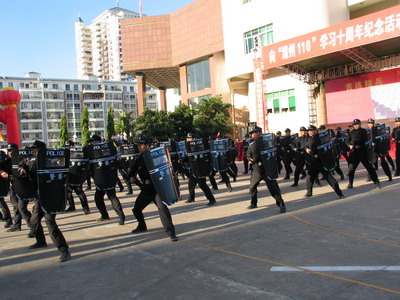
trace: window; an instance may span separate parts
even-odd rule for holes
[[[273,114],[284,113],[292,112],[296,111],[295,90],[293,89],[289,89],[291,90],[285,90],[271,93],[267,93],[266,97],[267,101],[266,100],[267,113],[275,113]]]
[[[8,83],[8,87],[9,87],[13,88],[14,86],[12,82],[10,82]]]
[[[4,88],[3,87],[3,82],[0,82],[0,89]]]
[[[187,73],[188,91],[189,93],[205,89],[211,87],[210,70],[209,59],[190,65],[187,66]]]
[[[48,89],[46,88],[48,88],[48,83],[44,83],[44,88]]]
[[[255,48],[264,46],[268,44],[272,44],[273,42],[273,26],[274,25],[270,24],[244,33],[245,53],[247,54],[251,53],[254,49]]]
[[[74,84],[74,91],[78,91],[79,89],[79,88],[78,84]]]
[[[71,84],[67,84],[66,83],[65,88],[67,91],[71,90],[70,85]]]
[[[53,89],[58,89],[58,84],[54,84],[52,85]]]

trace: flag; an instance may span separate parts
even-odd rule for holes
[[[142,8],[143,10],[142,4],[142,0],[139,0],[139,7],[140,17],[142,17]]]

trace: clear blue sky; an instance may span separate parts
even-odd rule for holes
[[[74,24],[79,14],[86,25],[90,24],[92,20],[106,10],[116,6],[116,0],[2,0],[0,8],[0,26],[1,30],[0,39],[0,75],[21,77],[27,73],[33,71],[41,73],[43,78],[76,78],[75,47],[75,41]],[[194,1],[195,0],[142,0],[143,6],[143,14],[150,15],[168,14]],[[119,7],[134,11],[139,13],[139,0],[119,0]]]

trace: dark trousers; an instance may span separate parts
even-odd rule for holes
[[[238,168],[235,162],[232,162],[229,166],[228,170],[227,171],[230,176],[232,176],[232,178],[236,179],[238,172]]]
[[[400,142],[397,142],[396,147],[395,155],[396,161],[396,174],[400,174],[400,144],[399,144]]]
[[[4,197],[0,197],[0,208],[2,212],[4,221],[5,220],[10,220],[11,222],[11,216],[10,211],[6,202],[5,201]]]
[[[30,222],[31,214],[29,210],[27,209],[28,205],[28,201],[24,201],[19,199],[18,198],[15,194],[11,188],[10,199],[11,203],[12,203],[14,215],[13,218],[14,227],[19,228],[21,228],[22,222],[22,217],[26,222],[30,227]]]
[[[154,188],[147,189],[145,185],[141,189],[140,193],[136,199],[134,207],[132,211],[138,222],[138,228],[145,230],[147,226],[144,219],[143,210],[152,202],[157,206],[159,215],[164,229],[169,236],[175,235],[175,228],[172,222],[172,218],[169,210],[167,206],[162,202],[160,198],[155,191]]]
[[[259,171],[259,166],[255,172],[254,170],[257,167],[253,167],[253,172],[252,172],[250,180],[250,185],[249,189],[251,196],[251,204],[253,205],[257,205],[258,199],[258,192],[257,188],[259,184],[262,180],[264,180],[271,195],[276,201],[276,204],[280,207],[284,204],[283,200],[281,196],[281,192],[278,184],[276,180],[271,180],[269,179],[263,174]]]
[[[372,164],[376,166],[375,170],[376,168],[377,170],[378,162],[378,157],[380,158],[381,166],[386,176],[388,176],[389,179],[392,179],[392,175],[387,161],[386,160],[385,156],[377,155],[372,163]],[[368,174],[368,179],[370,179],[370,177]]]
[[[248,158],[247,160],[247,156],[245,153],[243,161],[244,168],[244,172],[247,173],[248,173],[249,165]]]
[[[225,172],[223,171],[219,171],[220,174],[223,181],[226,185],[226,187],[230,189],[231,187],[230,179],[229,178],[226,171]],[[210,176],[210,183],[211,181],[211,177],[214,178],[214,181],[215,182],[215,173],[216,175],[217,171],[213,170],[211,175]],[[212,186],[214,187],[213,183]]]
[[[395,166],[394,162],[389,153],[388,154],[386,157],[386,158],[388,162],[392,168],[394,170],[395,170]]]
[[[335,170],[341,177],[342,179],[344,176],[344,174],[340,166],[340,158],[339,156],[336,160],[336,166]]]
[[[315,181],[319,173],[321,173],[324,179],[326,179],[329,184],[339,197],[343,196],[343,194],[336,179],[332,176],[331,172],[326,171],[323,167],[321,163],[321,162],[316,160],[314,164],[308,165],[308,175],[306,179],[306,182],[307,194],[312,195],[313,187]]]
[[[303,156],[299,156],[294,163],[295,165],[294,180],[294,184],[298,184],[299,180],[301,174],[305,174],[304,165],[305,167],[305,159]]]
[[[190,174],[189,179],[188,185],[189,191],[189,197],[188,201],[195,201],[195,188],[197,184],[198,184],[200,188],[204,193],[206,197],[210,202],[214,202],[216,200],[215,199],[211,191],[206,182],[206,178],[197,178]]]
[[[82,185],[68,185],[67,198],[69,206],[70,207],[74,209],[75,209],[75,205],[73,196],[72,192],[75,192],[79,198],[83,209],[85,209],[89,210],[88,201],[86,196],[83,190]]]
[[[95,197],[94,195],[95,201],[96,207],[97,207],[103,219],[109,219],[109,214],[108,214],[104,200],[104,195],[107,194],[108,199],[111,201],[113,209],[114,209],[116,213],[119,217],[124,219],[125,217],[121,204],[117,196],[116,197],[116,192],[115,188],[108,190],[100,190],[96,188]]]
[[[87,188],[90,189],[91,189],[91,178],[89,175],[87,178]]]
[[[42,225],[41,224],[41,220],[44,216],[47,229],[48,227],[49,234],[54,244],[58,249],[61,252],[68,249],[69,247],[65,239],[56,222],[56,214],[50,214],[44,213],[39,202],[36,202],[32,209],[31,224],[31,229],[36,232],[36,239],[37,243],[43,244],[47,242],[46,241]]]
[[[284,166],[287,178],[293,171],[291,167],[291,163],[292,161],[291,156],[287,153],[285,153],[285,155],[283,157]]]
[[[377,175],[377,174],[371,163],[368,159],[366,155],[360,154],[350,153],[349,160],[349,168],[348,170],[349,182],[352,186],[354,179],[354,175],[357,168],[360,162],[361,162],[368,172],[371,179],[374,183],[378,183],[379,181]]]

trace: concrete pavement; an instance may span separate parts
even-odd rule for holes
[[[218,204],[209,208],[200,189],[196,189],[196,202],[187,204],[183,201],[170,207],[179,242],[171,242],[162,229],[155,205],[149,205],[144,211],[149,231],[136,236],[130,233],[137,226],[131,211],[137,190],[130,196],[118,192],[127,218],[126,224],[121,227],[108,199],[106,203],[112,220],[104,224],[97,223],[99,215],[94,203],[92,190],[87,193],[92,214],[84,215],[80,210],[79,200],[75,197],[77,211],[63,214],[56,218],[69,244],[72,258],[69,262],[58,263],[59,254],[45,231],[48,247],[34,250],[27,249],[35,240],[26,238],[27,226],[23,223],[23,230],[11,233],[0,228],[0,299],[256,299],[400,299],[400,271],[394,267],[400,266],[399,192],[400,180],[397,176],[393,182],[388,182],[382,171],[378,171],[384,188],[374,191],[374,185],[365,181],[367,173],[361,166],[356,174],[354,189],[346,191],[347,181],[339,182],[346,198],[340,200],[326,182],[315,188],[313,197],[305,199],[305,180],[301,180],[298,188],[291,188],[292,180],[278,180],[289,212],[282,215],[263,183],[259,189],[259,208],[251,210],[246,209],[250,200],[248,192],[249,175],[241,175],[233,185],[234,191],[230,194],[223,184],[219,184],[219,190],[214,192]],[[183,199],[187,200],[187,181],[181,181]],[[312,267],[330,267],[329,271],[320,271]],[[371,270],[360,269],[367,266],[382,267]],[[242,168],[242,163],[238,161],[240,175]],[[283,270],[276,267],[292,267]],[[346,272],[348,266],[355,267]]]

